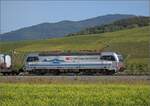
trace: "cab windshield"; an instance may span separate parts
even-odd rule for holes
[[[122,62],[123,62],[123,58],[122,55],[118,55],[119,61]]]
[[[103,56],[99,59],[103,60],[110,61],[115,61],[115,57],[111,55],[106,55],[104,56]]]
[[[34,62],[39,60],[39,58],[34,56],[30,57],[28,57],[27,60],[27,62]]]

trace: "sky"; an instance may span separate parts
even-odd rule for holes
[[[4,33],[18,29],[38,24],[45,22],[48,22],[52,23],[64,20],[68,20],[77,21],[99,16],[110,14],[129,14],[136,15],[149,16],[150,14],[150,0],[96,0],[92,1],[88,0],[78,0],[76,1],[74,0],[70,1],[68,0],[64,1],[60,0],[53,1],[55,0],[43,0],[45,1],[39,0],[30,0],[32,1],[26,0],[28,1],[22,0],[0,0],[0,34]]]

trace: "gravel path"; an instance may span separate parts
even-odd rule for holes
[[[46,83],[51,84],[69,84],[82,83],[80,84],[84,83],[87,84],[85,83],[91,84],[104,83],[108,84],[106,83],[121,83],[134,84],[132,83],[137,84],[142,83],[146,84],[150,84],[150,76],[0,76],[0,83],[27,83],[31,84],[29,83],[37,84],[35,83],[44,84]]]

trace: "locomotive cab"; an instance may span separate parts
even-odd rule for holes
[[[101,55],[100,59],[106,61],[111,61],[115,63],[115,66],[117,70],[121,72],[122,71],[124,71],[125,67],[123,63],[123,56],[120,54],[119,54],[112,52],[103,52]]]

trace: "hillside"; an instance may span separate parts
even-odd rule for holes
[[[115,51],[120,53],[124,55],[126,66],[127,64],[127,72],[130,73],[150,73],[148,70],[148,63],[150,59],[149,56],[149,37],[150,39],[149,32],[149,26],[146,27],[129,29],[113,32],[104,33],[100,34],[93,34],[93,36],[89,35],[79,36],[75,36],[59,38],[55,38],[51,39],[34,41],[12,42],[9,42],[1,43],[1,52],[10,52],[15,49],[16,60],[20,60],[23,59],[24,55],[29,52],[46,51],[59,51],[57,50],[65,51],[72,50],[70,51],[76,52],[80,50],[84,50],[111,51]],[[16,61],[17,65],[19,65],[21,61]]]
[[[99,33],[112,32],[121,30],[125,29],[129,29],[134,28],[146,26],[150,25],[150,17],[136,16],[137,17],[132,17],[127,19],[123,19],[115,21],[109,24],[98,26],[93,27],[84,29],[85,30],[80,31],[76,33],[73,33],[66,36],[80,35],[95,34]]]
[[[78,21],[71,21],[65,20],[67,21],[62,21],[54,23],[42,23],[37,25],[29,26],[31,27],[22,28],[17,30],[2,34],[0,34],[1,41],[14,41],[27,40],[44,39],[51,38],[62,37],[71,33],[78,32],[86,28],[97,26],[104,25],[102,24],[107,24],[117,20],[124,19],[131,17],[133,17],[133,15],[127,15],[113,14],[115,15],[110,15],[100,16],[84,20]]]

